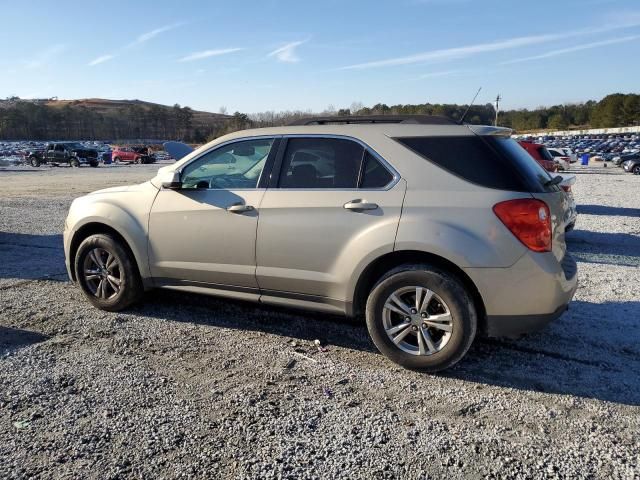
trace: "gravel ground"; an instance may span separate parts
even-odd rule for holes
[[[162,292],[149,292],[144,303],[127,312],[114,314],[94,310],[64,275],[61,233],[68,206],[74,197],[95,189],[147,180],[158,166],[116,166],[98,168],[10,168],[0,172],[0,478],[173,478],[177,477],[396,478],[482,477],[521,478],[640,478],[640,246],[640,177],[621,174],[620,169],[583,169],[574,188],[580,211],[577,228],[569,237],[570,248],[579,261],[580,287],[569,311],[544,331],[520,340],[478,340],[460,365],[443,375],[427,375],[400,369],[375,351],[362,323],[193,295]],[[322,352],[313,343],[317,338],[327,350]]]

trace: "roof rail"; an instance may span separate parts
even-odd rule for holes
[[[456,122],[443,116],[417,115],[381,115],[359,116],[356,115],[352,116],[335,116],[313,117],[300,118],[288,124],[291,126],[317,125],[338,124],[390,124],[394,123],[407,124],[436,125],[456,125]]]

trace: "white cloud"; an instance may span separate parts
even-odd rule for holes
[[[184,22],[181,22],[163,26],[147,32],[141,34],[137,37],[135,41],[128,45],[128,47],[144,43],[163,33],[170,31],[184,25]]]
[[[583,50],[595,48],[615,44],[629,42],[635,40],[640,39],[640,35],[635,35],[629,36],[584,44],[562,49],[553,50],[542,54],[520,58],[500,63],[501,65],[505,65],[547,58]]]
[[[421,74],[419,78],[423,79],[430,78],[448,76],[455,75],[461,73],[461,71],[457,70],[448,70],[450,71],[446,71],[430,72],[425,74]]]
[[[218,49],[208,50],[197,52],[192,53],[184,57],[179,59],[178,61],[183,62],[198,60],[206,58],[228,54],[243,50],[243,48],[228,48],[224,49]]]
[[[535,45],[580,36],[589,35],[638,26],[640,22],[635,20],[626,22],[587,29],[577,30],[554,34],[548,34],[518,37],[499,41],[430,51],[411,55],[351,65],[339,68],[340,70],[365,69],[403,65],[434,61],[443,61],[459,59],[482,53],[486,53]]]
[[[300,61],[299,57],[296,54],[296,48],[300,45],[306,42],[307,40],[297,41],[289,43],[269,53],[266,57],[271,57],[275,56],[280,62],[293,63]]]
[[[108,61],[114,58],[116,56],[112,54],[107,54],[98,57],[94,59],[87,64],[89,66],[94,66]]]
[[[30,69],[37,69],[43,67],[49,63],[57,56],[66,50],[66,46],[62,44],[57,44],[49,47],[43,50],[38,53],[32,58],[24,62],[25,68]]]

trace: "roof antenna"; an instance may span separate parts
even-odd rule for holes
[[[466,116],[473,105],[482,88],[481,86],[476,93],[471,103],[470,103],[458,122],[459,125],[462,125]]]

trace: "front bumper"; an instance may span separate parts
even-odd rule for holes
[[[487,316],[485,331],[490,336],[514,336],[538,330],[557,318],[564,312],[574,295],[578,285],[577,264],[568,252],[560,263],[551,253],[530,253],[526,254],[512,266],[507,268],[470,268],[465,270],[478,289],[484,303]]]
[[[65,228],[63,234],[63,245],[65,257],[65,265],[69,279],[72,281],[75,281],[72,274],[72,267],[70,264],[70,244],[71,240],[70,236],[70,232],[65,221]]]

